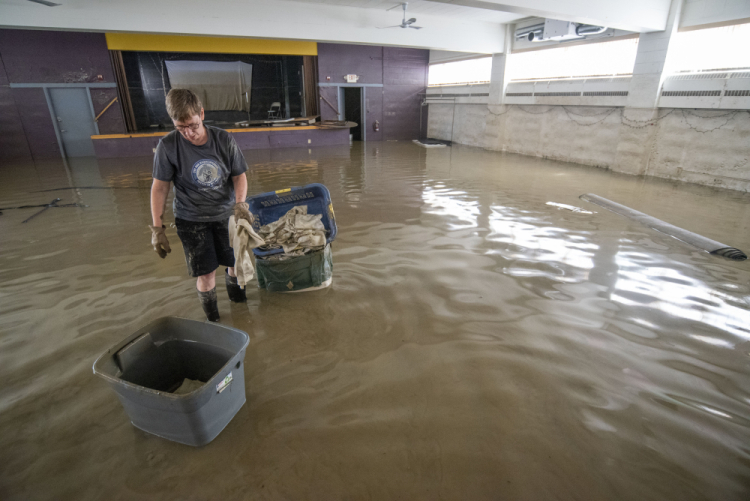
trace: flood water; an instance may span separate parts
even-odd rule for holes
[[[750,194],[609,173],[605,170],[466,147],[425,150],[405,141],[336,148],[246,152],[251,194],[319,181],[331,190],[339,233],[333,246],[334,276],[330,290],[288,295],[248,289],[248,304],[230,304],[222,285],[218,286],[221,320],[250,334],[245,364],[247,404],[212,444],[195,449],[149,435],[131,426],[112,389],[91,373],[94,360],[112,345],[159,317],[173,315],[204,320],[174,227],[166,230],[174,252],[161,261],[150,246],[150,158],[2,165],[0,207],[48,203],[55,198],[89,207],[52,208],[23,224],[37,209],[4,210],[0,220],[0,500],[102,499],[601,500],[750,500],[750,263],[718,258],[577,198],[584,193],[594,193],[745,251],[750,251]],[[548,201],[596,211],[586,215],[548,205]]]

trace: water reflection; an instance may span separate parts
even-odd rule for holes
[[[503,271],[513,276],[544,277],[561,282],[572,283],[584,281],[588,278],[588,272],[593,266],[593,257],[598,246],[591,242],[589,232],[571,231],[565,228],[553,227],[544,214],[530,211],[523,211],[507,206],[491,205],[490,209],[488,241],[506,245],[495,245],[493,250],[507,259],[516,261],[513,265]]]
[[[706,283],[704,274],[681,263],[666,259],[658,254],[651,255],[641,252],[623,250],[616,255],[616,260],[619,270],[617,280],[617,290],[610,295],[613,301],[625,305],[657,309],[671,316],[701,324],[703,329],[707,328],[719,331],[725,337],[728,333],[745,340],[750,339],[750,309],[742,298],[716,288],[714,284]],[[734,343],[706,336],[690,336],[696,339],[718,346],[734,347]],[[706,339],[717,339],[712,342]]]
[[[466,192],[458,190],[453,190],[440,183],[437,183],[432,186],[425,186],[422,194],[422,198],[426,205],[425,213],[443,216],[447,223],[448,230],[456,230],[477,227],[477,218],[480,212],[479,207],[479,202],[468,196]]]

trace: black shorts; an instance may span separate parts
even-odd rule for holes
[[[211,273],[220,266],[234,267],[235,262],[234,253],[229,241],[228,220],[213,222],[196,222],[175,218],[175,224],[178,235],[183,245],[189,276],[197,277]]]

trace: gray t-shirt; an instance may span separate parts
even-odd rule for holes
[[[248,168],[243,155],[232,136],[225,130],[206,125],[208,140],[203,146],[196,146],[188,141],[177,131],[173,131],[160,140],[154,157],[153,178],[163,181],[174,182],[175,195],[173,209],[175,217],[191,221],[206,222],[221,221],[229,218],[235,203],[234,186],[231,177],[243,174]]]

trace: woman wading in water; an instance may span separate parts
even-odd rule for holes
[[[171,251],[163,222],[165,206],[171,183],[174,183],[175,194],[173,208],[178,236],[183,244],[189,276],[197,277],[197,291],[203,309],[209,321],[219,321],[216,288],[216,268],[226,265],[225,280],[229,299],[234,302],[246,302],[245,291],[238,285],[234,270],[235,258],[229,241],[228,220],[230,215],[253,222],[246,200],[247,180],[245,173],[248,167],[243,155],[232,136],[223,129],[203,125],[204,111],[199,99],[192,91],[185,89],[171,89],[166,98],[167,109],[176,129],[160,140],[155,153],[151,194],[152,242],[155,251],[163,258]]]

